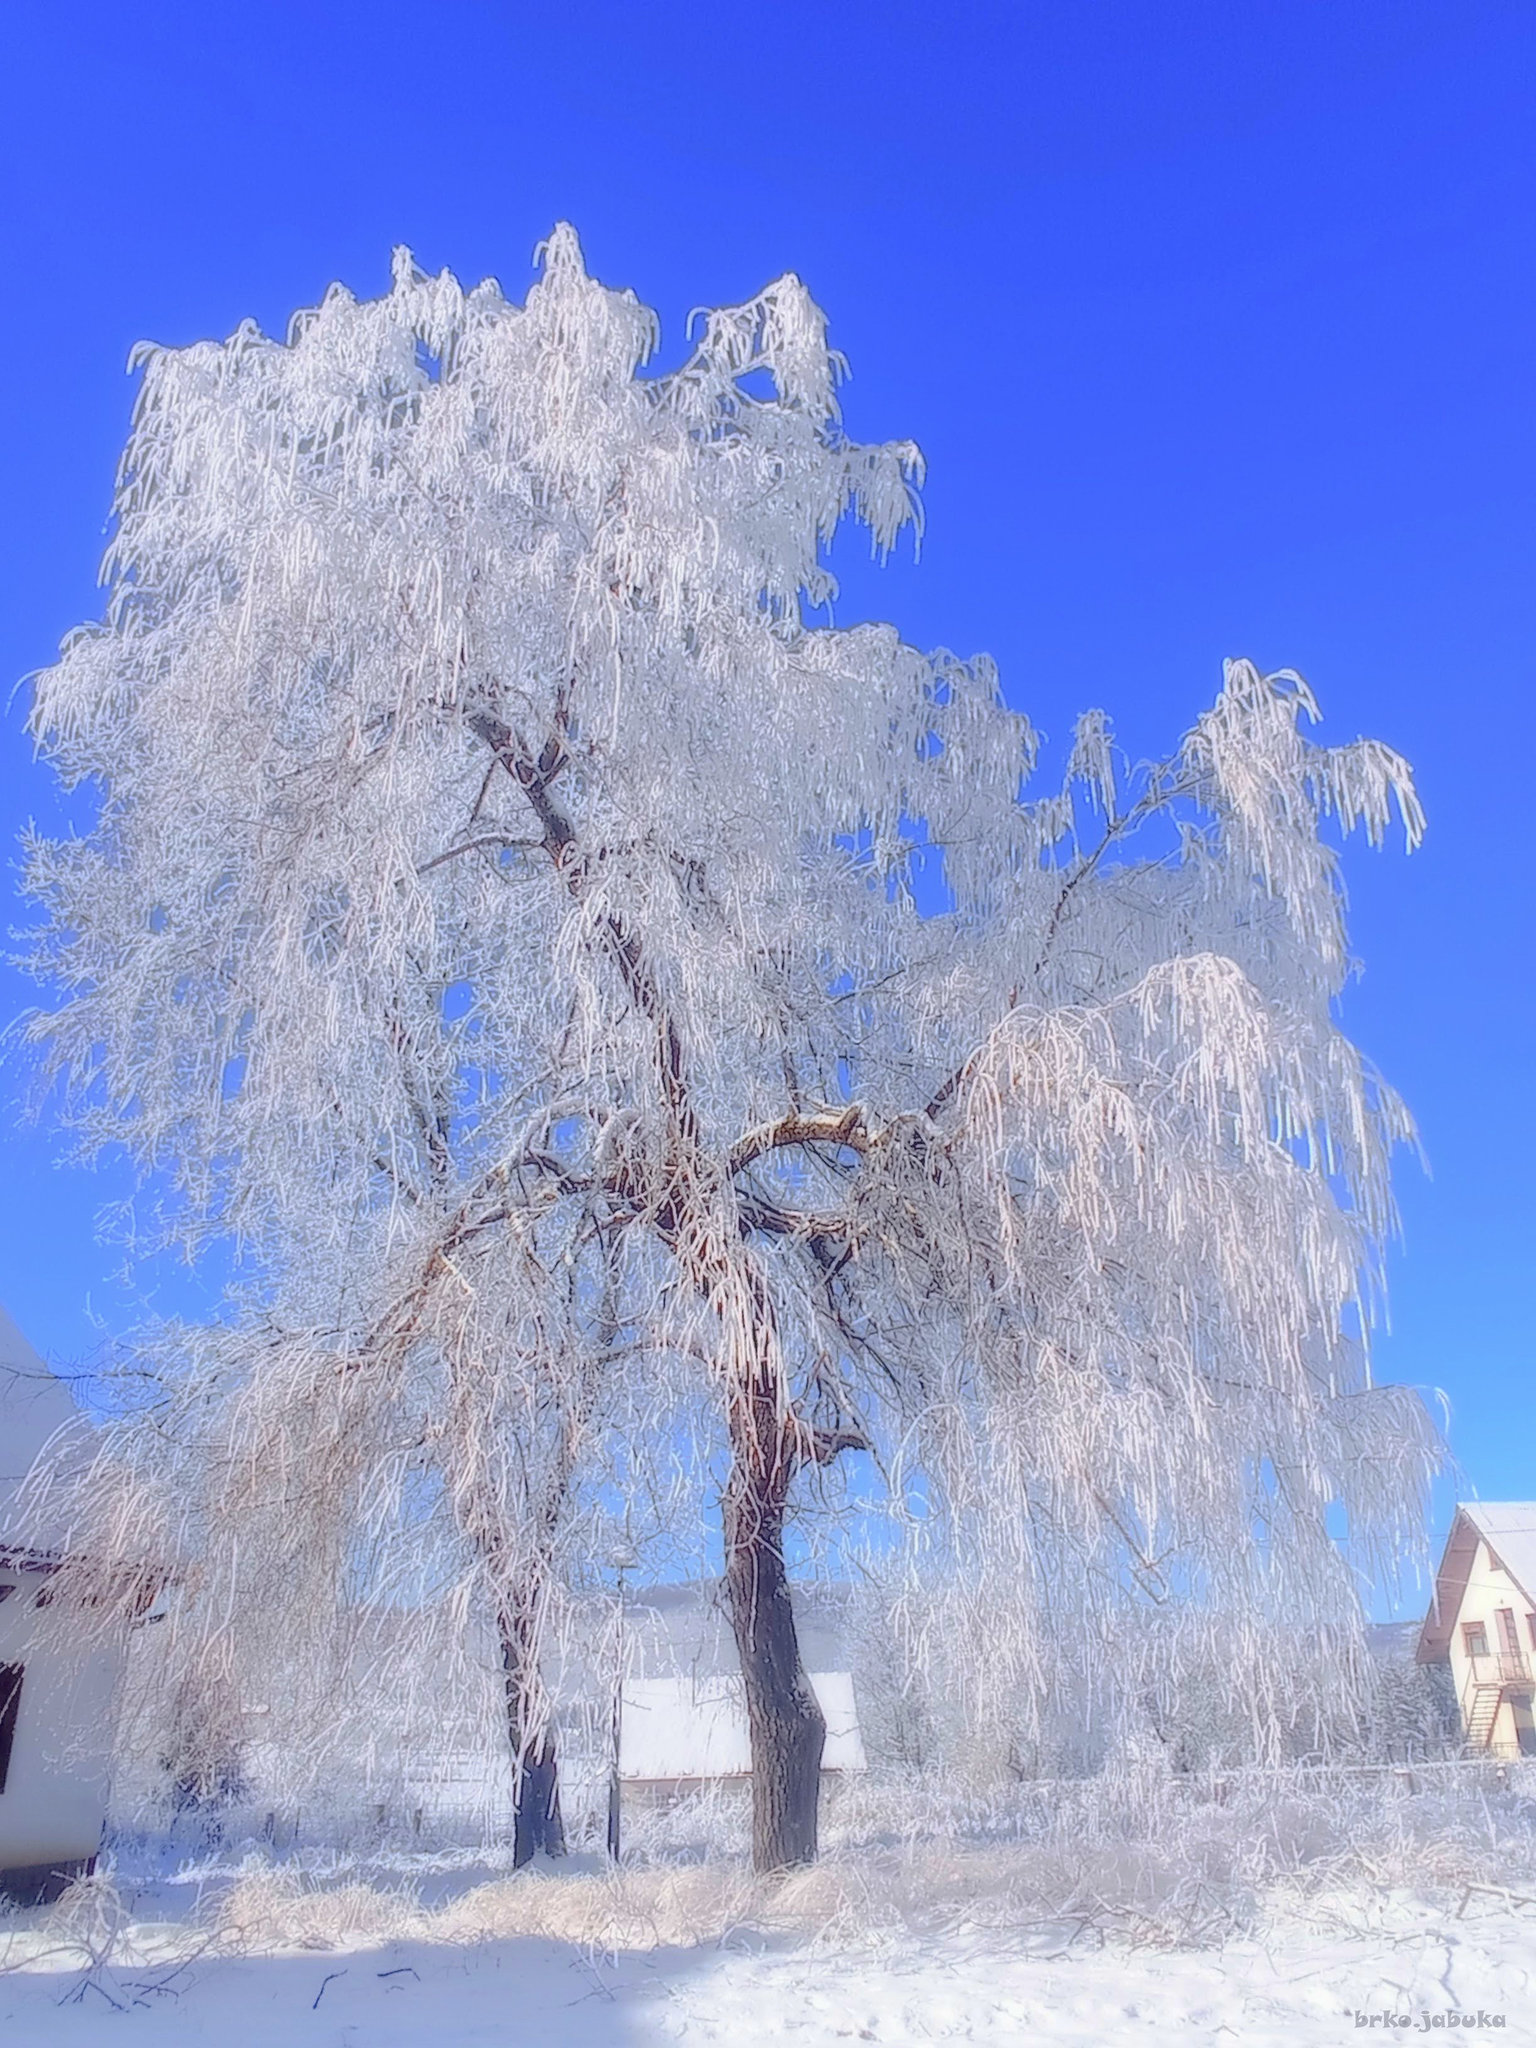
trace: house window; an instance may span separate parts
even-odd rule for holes
[[[8,1775],[18,1716],[23,1672],[21,1665],[0,1665],[0,1793],[4,1792]]]
[[[1527,1614],[1528,1632],[1532,1649],[1536,1649],[1536,1611]]]
[[[1515,1615],[1513,1609],[1501,1609],[1497,1611],[1501,1642],[1501,1650],[1506,1653],[1518,1656],[1520,1648]]]
[[[1464,1624],[1462,1629],[1464,1653],[1470,1657],[1479,1657],[1488,1655],[1488,1638],[1485,1624],[1481,1621]]]

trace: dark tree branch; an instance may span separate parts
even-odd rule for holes
[[[422,876],[463,854],[479,850],[538,849],[543,841],[498,834],[490,834],[477,837],[445,850],[416,869],[417,876]]]
[[[829,1109],[809,1114],[794,1113],[744,1135],[729,1153],[728,1169],[732,1176],[772,1150],[827,1142],[863,1154],[870,1143],[862,1107],[855,1103],[842,1110]]]
[[[504,722],[489,713],[477,713],[469,721],[471,730],[488,745],[509,776],[523,789],[544,831],[542,844],[578,902],[586,892],[579,864],[570,858],[576,835],[574,826],[550,795],[550,787],[569,760],[562,744],[552,736],[535,761]],[[645,959],[638,938],[615,913],[604,913],[598,922],[608,951],[632,1004],[656,1026],[663,1090],[683,1132],[692,1140],[698,1139],[697,1123],[687,1089],[682,1039]]]

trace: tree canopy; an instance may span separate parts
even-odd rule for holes
[[[107,608],[38,680],[32,728],[66,780],[98,779],[101,817],[86,838],[29,843],[28,885],[48,911],[34,963],[65,997],[33,1027],[86,1149],[126,1144],[159,1199],[156,1231],[194,1256],[232,1238],[255,1271],[231,1321],[197,1341],[219,1368],[216,1425],[197,1381],[207,1546],[262,1507],[273,1555],[325,1557],[343,1578],[359,1527],[441,1535],[503,1607],[532,1692],[559,1545],[617,1498],[703,1484],[675,1451],[679,1403],[713,1415],[725,1466],[725,1563],[757,1560],[732,1593],[760,1764],[807,1701],[791,1633],[780,1695],[754,1619],[780,1596],[785,1528],[810,1475],[876,1470],[898,1523],[956,1558],[999,1616],[985,1655],[998,1675],[1046,1683],[1037,1645],[1048,1612],[1175,1596],[1258,1622],[1355,1613],[1352,1564],[1402,1548],[1435,1450],[1423,1410],[1366,1366],[1405,1110],[1340,1030],[1334,1008],[1350,966],[1333,820],[1379,841],[1395,806],[1411,844],[1422,824],[1406,765],[1378,742],[1317,746],[1307,685],[1230,661],[1217,699],[1161,763],[1127,770],[1102,712],[1081,718],[1062,788],[1036,792],[1036,737],[986,660],[917,652],[890,627],[821,625],[832,536],[851,518],[883,553],[918,516],[916,449],[847,439],[823,316],[793,276],[744,306],[707,313],[680,369],[647,375],[655,317],[586,274],[574,233],[557,227],[525,307],[397,258],[391,292],[363,303],[337,286],[278,343],[247,324],[225,343],[146,350],[106,564]],[[942,862],[943,908],[919,911],[916,860]],[[760,1860],[795,1860],[787,1821]]]

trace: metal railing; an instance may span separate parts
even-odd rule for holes
[[[1474,1655],[1469,1660],[1468,1688],[1476,1688],[1533,1682],[1530,1664],[1523,1652],[1506,1650]]]

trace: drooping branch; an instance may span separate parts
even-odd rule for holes
[[[1037,979],[1045,967],[1074,894],[1094,876],[1113,847],[1131,837],[1152,815],[1193,790],[1190,778],[1177,774],[1175,762],[1167,762],[1148,773],[1146,785],[1140,798],[1124,812],[1110,818],[1097,844],[1076,864],[1061,888],[1044,926],[1044,936],[1031,973]]]

